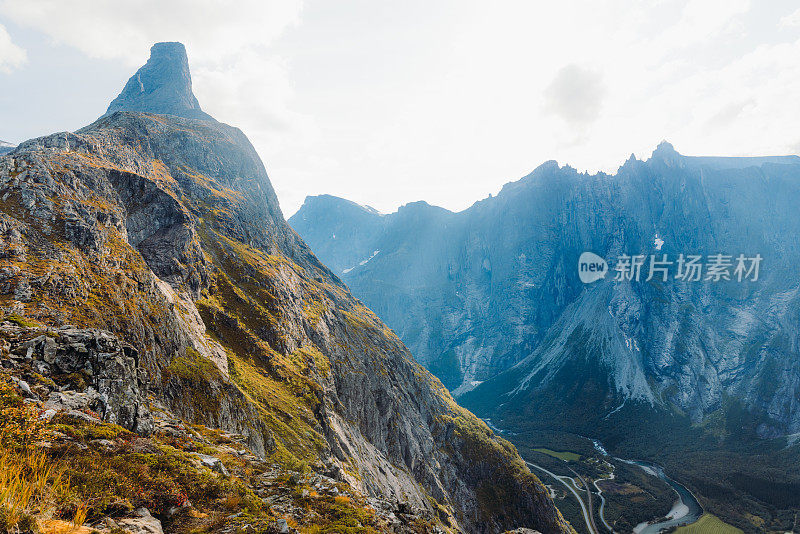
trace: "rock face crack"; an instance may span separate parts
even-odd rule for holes
[[[139,251],[154,273],[160,278],[177,286],[185,285],[194,294],[198,293],[207,275],[201,250],[197,244],[190,215],[176,199],[151,180],[134,173],[111,169],[109,173],[109,179],[126,211],[125,220],[128,242]]]

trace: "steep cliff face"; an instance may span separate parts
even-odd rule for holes
[[[632,158],[614,176],[581,174],[550,161],[520,181],[506,185],[500,193],[457,214],[418,204],[384,216],[361,210],[357,227],[353,217],[338,217],[328,228],[317,224],[343,201],[331,199],[312,199],[289,221],[361,299],[393,327],[425,364],[472,407],[530,422],[552,412],[550,423],[588,432],[613,413],[622,418],[627,408],[638,403],[670,414],[675,408],[695,422],[725,420],[733,402],[745,406],[757,422],[745,432],[758,437],[772,437],[800,431],[800,372],[796,340],[798,283],[795,272],[800,253],[795,237],[800,227],[791,207],[800,200],[800,159],[796,157],[762,158],[695,158],[682,156],[663,143],[646,163]],[[748,256],[763,256],[758,282],[647,280],[647,265],[640,281],[612,281],[613,274],[589,286],[579,282],[578,257],[586,250],[614,261],[621,254],[666,254],[674,262],[680,254]],[[362,241],[331,239],[354,232],[364,237],[359,251],[349,246]],[[353,262],[353,258],[368,258],[378,251],[367,263]]]
[[[25,316],[45,324],[106,328],[137,349],[152,391],[171,411],[185,419],[243,435],[253,450],[295,470],[309,464],[329,471],[358,490],[438,515],[441,526],[473,532],[495,532],[521,525],[547,532],[570,532],[540,482],[530,474],[512,446],[497,437],[482,422],[456,404],[441,384],[416,362],[400,340],[347,290],[340,280],[324,267],[284,220],[262,162],[241,131],[213,120],[195,120],[196,100],[183,98],[177,109],[154,88],[165,87],[184,96],[191,95],[184,55],[175,63],[176,44],[158,44],[148,64],[134,76],[103,118],[74,133],[60,133],[25,142],[0,161],[0,244],[3,250],[0,271],[0,300],[4,313]],[[176,91],[172,84],[176,78],[184,82]]]

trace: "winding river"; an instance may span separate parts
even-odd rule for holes
[[[698,501],[688,489],[665,474],[663,468],[655,464],[641,461],[628,460],[614,457],[614,459],[632,465],[638,466],[648,474],[657,477],[672,487],[678,497],[664,521],[650,523],[646,522],[641,523],[634,528],[634,534],[658,534],[663,530],[692,523],[698,520],[703,513],[702,507]],[[592,439],[595,449],[602,454],[608,456],[607,452],[598,440]]]
[[[661,530],[689,524],[698,520],[703,513],[703,509],[695,497],[687,488],[666,475],[661,467],[651,463],[636,461],[625,461],[627,463],[639,466],[649,474],[656,476],[671,486],[678,495],[678,499],[664,521],[653,523],[641,523],[634,528],[634,534],[658,534]]]

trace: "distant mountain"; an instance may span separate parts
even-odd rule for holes
[[[311,532],[501,532],[521,525],[552,534],[572,532],[539,480],[532,475],[512,445],[496,436],[480,419],[456,404],[442,384],[416,362],[404,344],[331,273],[284,220],[264,165],[244,133],[205,115],[193,95],[185,50],[179,43],[158,43],[148,61],[126,85],[105,116],[73,133],[63,132],[26,141],[0,160],[0,309],[3,321],[3,389],[7,367],[15,370],[13,395],[2,390],[0,409],[23,407],[22,396],[44,408],[62,437],[66,421],[82,426],[74,433],[98,446],[124,449],[115,461],[97,460],[84,444],[53,452],[69,464],[70,499],[88,503],[91,521],[136,509],[138,519],[150,517],[137,507],[151,506],[170,532],[208,531]],[[145,435],[155,430],[150,406],[162,424],[156,445],[132,435],[98,445],[96,438],[119,435],[94,426],[99,416]],[[207,444],[198,449],[187,436],[189,423],[206,425],[203,436],[192,425],[191,435]],[[252,453],[231,448],[230,432],[239,435]],[[224,459],[206,457],[213,443],[224,447]],[[243,487],[229,477],[223,463],[249,485]],[[262,498],[276,488],[285,494],[278,501]]]
[[[800,158],[696,158],[682,156],[664,142],[645,163],[632,157],[614,176],[582,174],[549,161],[518,182],[507,184],[497,196],[483,200],[463,212],[454,213],[422,203],[410,204],[387,216],[334,197],[311,197],[289,221],[323,261],[341,277],[361,299],[393,327],[425,365],[459,395],[511,368],[520,381],[512,389],[515,393],[545,387],[577,353],[567,340],[595,349],[593,362],[605,369],[607,390],[600,410],[612,411],[628,398],[682,409],[698,421],[720,407],[723,392],[734,395],[764,417],[759,434],[776,435],[800,431],[799,371],[796,345],[784,336],[792,336],[797,303],[800,218],[794,217],[792,206],[800,200]],[[748,283],[613,282],[610,277],[588,286],[578,280],[577,259],[584,250],[609,258],[624,254],[667,254],[675,260],[679,254],[760,254],[764,257],[760,281]],[[770,387],[762,386],[768,375]]]
[[[17,146],[12,144],[5,141],[0,140],[0,155],[6,154],[7,153],[14,149]]]

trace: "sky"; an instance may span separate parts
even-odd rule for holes
[[[146,61],[153,42],[181,40],[187,47],[195,92],[203,109],[219,120],[242,128],[264,161],[286,218],[298,210],[306,195],[333,194],[389,212],[418,199],[454,210],[463,209],[551,159],[590,172],[614,172],[631,153],[645,160],[661,140],[668,140],[686,155],[779,155],[800,153],[800,10],[795,0],[577,0],[573,1],[367,0],[0,0],[0,139],[14,143],[56,131],[75,130],[99,117],[136,69]]]

